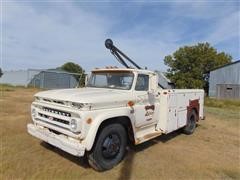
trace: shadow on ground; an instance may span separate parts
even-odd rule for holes
[[[88,163],[87,159],[84,155],[84,157],[79,157],[81,158],[72,155],[66,152],[61,150],[61,149],[55,147],[50,144],[47,143],[43,141],[39,144],[45,148],[54,152],[65,158],[78,165],[84,168],[90,168],[89,164]]]
[[[141,151],[143,151],[148,148],[154,146],[154,145],[160,143],[158,142],[164,143],[171,140],[172,139],[181,134],[181,130],[177,130],[177,131],[164,135],[162,135],[153,139],[143,143],[136,146],[134,145],[130,145],[130,148],[129,146],[128,151],[123,163],[122,167],[120,171],[120,178],[119,176],[118,180],[127,180],[131,179],[131,175],[134,158],[135,154]]]
[[[127,153],[120,170],[120,175],[118,179],[120,180],[125,179],[123,180],[127,180],[131,179],[132,165],[133,167],[134,158],[135,154],[155,145],[156,144],[160,143],[164,143],[171,140],[172,139],[181,134],[181,130],[177,130],[177,131],[164,135],[162,135],[146,142],[138,145],[137,146],[133,145],[129,145],[129,146],[127,149]],[[88,168],[90,168],[90,165],[88,164],[87,157],[85,156],[80,158],[78,157],[73,156],[45,142],[41,142],[41,146],[58,154],[63,157],[80,166],[87,169]]]

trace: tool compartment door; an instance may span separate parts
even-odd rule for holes
[[[168,100],[168,112],[167,127],[167,131],[168,133],[173,131],[177,129],[178,127],[177,122],[178,124],[177,119],[177,101],[176,94],[172,93],[170,95],[169,93]]]
[[[184,93],[176,93],[177,99],[177,103],[178,119],[178,128],[184,127],[186,125],[187,121],[187,107],[189,103],[189,99],[188,94],[183,92]]]

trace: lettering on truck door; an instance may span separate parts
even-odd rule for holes
[[[154,96],[152,96],[149,92],[149,75],[143,74],[139,74],[137,78],[137,80],[135,88],[136,103],[134,107],[135,115],[135,126],[138,127],[144,126],[156,122],[156,116],[153,115],[156,114],[156,109]]]

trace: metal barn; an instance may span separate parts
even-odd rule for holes
[[[10,71],[3,71],[3,74],[1,78],[0,79],[0,83],[3,84],[10,84],[16,86],[27,86],[30,81],[32,77],[40,72],[40,70],[31,71],[29,70],[14,70]]]
[[[79,85],[78,81],[80,76],[79,75],[79,74],[64,72],[66,71],[56,70],[46,70],[40,72],[33,77],[28,85],[31,86],[39,88],[50,89],[56,89],[69,88],[73,88],[78,86]]]
[[[26,86],[31,86],[39,88],[50,89],[72,88],[79,86],[79,79],[81,75],[80,74],[65,72],[67,71],[58,70],[54,69],[54,70],[31,69],[27,70],[24,70],[6,71],[3,72],[3,76],[0,79],[0,84],[7,83],[5,84],[10,84],[16,86],[23,86],[28,87]]]
[[[209,85],[209,96],[211,97],[215,97],[221,99],[240,99],[240,60],[234,62],[223,66],[213,70],[210,72]]]

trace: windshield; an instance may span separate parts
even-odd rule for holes
[[[134,75],[134,74],[130,72],[93,72],[90,78],[87,86],[90,87],[105,88],[118,89],[127,90],[131,89],[133,81]]]

